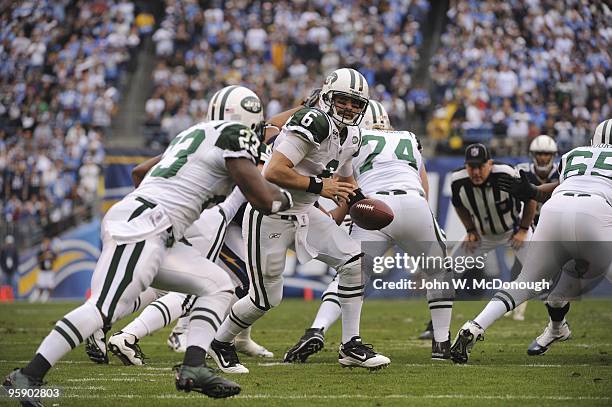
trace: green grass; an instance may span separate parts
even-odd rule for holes
[[[548,354],[538,357],[527,357],[526,347],[541,331],[546,320],[545,310],[541,303],[532,302],[527,309],[527,320],[519,322],[504,318],[487,331],[486,340],[477,344],[467,366],[430,361],[430,343],[414,339],[424,326],[428,314],[424,301],[366,301],[362,318],[362,336],[379,351],[393,359],[389,368],[377,372],[343,369],[337,364],[337,348],[339,344],[339,323],[328,333],[325,349],[303,365],[278,365],[285,350],[299,338],[314,316],[319,302],[286,300],[255,325],[253,337],[276,354],[274,359],[240,358],[252,373],[231,377],[242,385],[242,393],[232,400],[214,401],[198,393],[180,393],[175,390],[171,367],[181,361],[181,355],[171,352],[165,343],[169,328],[141,341],[142,349],[150,359],[146,367],[125,367],[114,357],[109,365],[95,365],[88,362],[82,346],[69,353],[47,376],[48,386],[63,388],[63,397],[46,403],[51,406],[89,406],[100,405],[173,406],[198,402],[215,403],[231,406],[258,405],[264,406],[317,405],[351,406],[360,405],[514,405],[566,405],[571,404],[612,405],[612,337],[612,301],[584,301],[573,304],[569,317],[574,337],[571,341],[555,345]],[[4,375],[15,367],[24,365],[56,321],[76,304],[70,303],[33,304],[0,304],[0,374]],[[455,305],[452,328],[452,336],[465,320],[473,317],[484,305],[480,302],[462,302]],[[126,320],[114,326],[115,331],[127,324]],[[0,399],[1,406],[7,399]]]

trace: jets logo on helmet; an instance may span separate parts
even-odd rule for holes
[[[222,120],[240,122],[255,131],[263,120],[263,116],[261,102],[257,95],[249,89],[242,86],[233,85],[223,88],[214,94],[208,107],[207,121]]]
[[[552,170],[554,158],[558,152],[557,144],[550,136],[544,135],[540,135],[533,140],[530,145],[529,150],[536,171],[543,173],[547,173]],[[537,154],[550,154],[550,157],[546,161],[538,160]]]
[[[597,126],[591,141],[591,145],[608,144],[608,145],[612,144],[612,119],[608,119],[600,123],[598,126]]]
[[[390,130],[392,129],[388,114],[385,108],[380,102],[370,99],[369,103],[359,127],[366,130],[375,129],[386,130]]]
[[[365,77],[356,70],[348,68],[342,68],[332,72],[325,80],[320,94],[319,105],[320,109],[327,113],[333,119],[336,124],[341,126],[346,125],[355,126],[360,123],[368,106],[369,88]]]

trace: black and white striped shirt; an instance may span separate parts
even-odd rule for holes
[[[521,202],[506,192],[499,189],[497,182],[500,175],[505,173],[516,177],[516,171],[511,165],[495,162],[493,166],[490,175],[482,185],[477,186],[472,183],[464,167],[453,172],[451,180],[452,202],[455,207],[462,207],[468,210],[480,235],[492,235],[501,234],[517,227],[522,206]]]

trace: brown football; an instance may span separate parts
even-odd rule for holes
[[[383,228],[390,224],[394,220],[394,215],[392,209],[387,204],[380,200],[374,199],[362,199],[351,207],[350,212],[351,218],[355,224],[366,230],[378,230]]]

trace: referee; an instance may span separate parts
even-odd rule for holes
[[[515,177],[516,173],[515,169],[509,165],[492,161],[486,147],[480,143],[470,145],[465,149],[465,167],[452,172],[452,203],[466,230],[466,235],[462,238],[462,243],[455,246],[450,255],[451,257],[483,255],[500,246],[511,246],[521,264],[526,253],[525,241],[529,241],[531,237],[531,226],[536,210],[536,201],[530,201],[525,205],[519,200],[499,188],[498,181],[499,177],[505,174]]]

